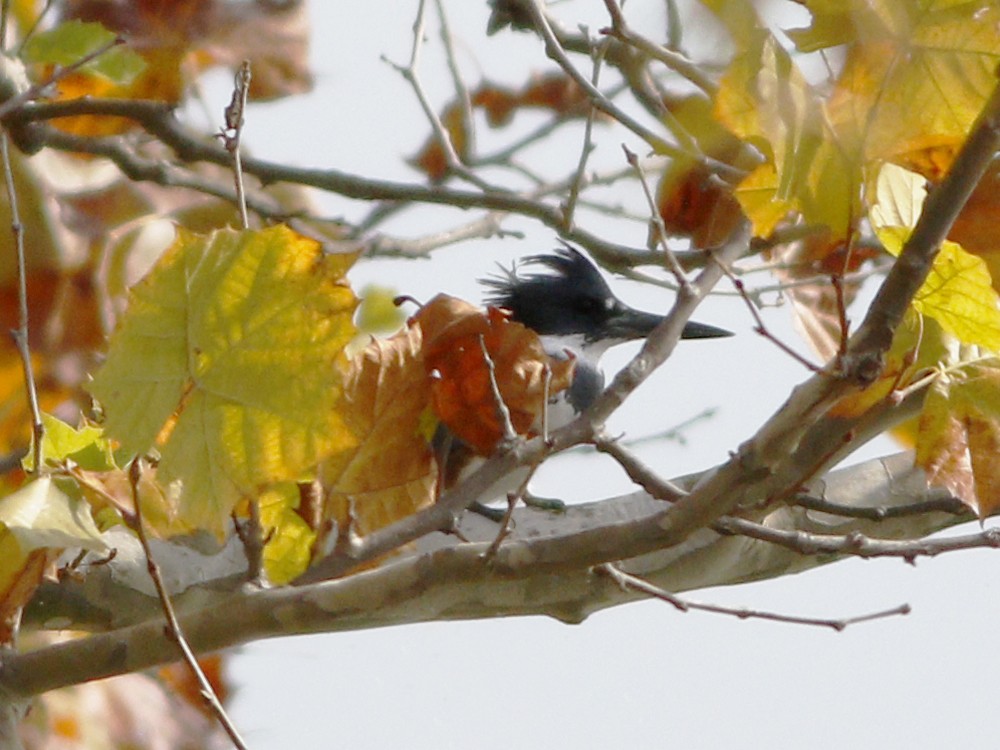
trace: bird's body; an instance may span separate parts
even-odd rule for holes
[[[593,403],[603,390],[605,379],[598,363],[606,350],[614,345],[647,337],[664,318],[658,315],[635,310],[617,298],[597,269],[585,256],[569,245],[550,254],[529,256],[515,269],[482,281],[489,288],[486,303],[507,310],[512,319],[533,330],[540,338],[547,353],[557,360],[575,359],[573,379],[569,387],[550,398],[546,414],[548,429],[554,430],[569,423]],[[474,454],[444,430],[435,439],[445,489],[454,484],[472,468],[466,465]],[[691,321],[685,326],[681,338],[713,338],[732,335],[729,331]],[[518,272],[525,265],[542,267],[543,272],[524,274]],[[514,486],[495,493],[497,499],[518,488],[518,482],[510,482]]]

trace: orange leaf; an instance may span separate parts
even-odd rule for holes
[[[707,167],[675,158],[670,164],[660,180],[657,193],[657,207],[668,233],[677,236],[691,238],[695,246],[701,248],[716,247],[726,240],[743,219],[743,211],[733,194],[732,188],[718,180]]]
[[[197,76],[211,67],[223,65],[236,68],[243,59],[253,59],[250,99],[266,100],[306,91],[312,86],[312,76],[308,69],[308,31],[304,3],[235,3],[216,0],[136,0],[132,2],[110,3],[97,0],[68,0],[62,18],[98,22],[108,29],[124,35],[133,49],[145,59],[148,68],[126,86],[117,86],[90,75],[72,75],[59,83],[60,99],[70,99],[85,95],[129,99],[152,99],[173,103],[179,102]],[[85,116],[56,120],[59,127],[80,135],[108,135],[133,128],[132,122],[119,118]]]
[[[574,364],[572,360],[555,361],[546,354],[536,334],[522,325],[512,321],[498,308],[489,308],[486,315],[471,304],[440,294],[421,309],[411,322],[423,330],[424,342],[423,357],[426,371],[432,380],[431,391],[432,403],[439,418],[452,432],[482,455],[492,455],[503,434],[494,387],[494,379],[504,404],[509,411],[514,429],[520,434],[529,434],[544,410],[546,367],[551,371],[550,395],[567,388],[571,380]],[[493,362],[494,373],[492,379],[486,355]]]
[[[449,166],[445,150],[436,135],[432,134],[415,157],[408,160],[410,164],[426,174],[432,182],[441,182],[447,175]],[[441,116],[441,121],[448,133],[451,144],[460,160],[467,160],[470,140],[469,125],[466,121],[463,107],[458,104],[451,104]]]
[[[215,715],[203,697],[200,685],[186,662],[176,662],[159,668],[158,676],[177,695],[208,718],[214,719]],[[222,654],[212,654],[199,657],[197,662],[219,700],[224,705],[232,692],[223,672],[224,664]]]

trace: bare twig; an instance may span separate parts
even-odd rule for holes
[[[49,11],[55,4],[56,0],[45,0],[45,4],[34,20],[32,24],[20,39],[17,52],[19,58],[25,46],[37,30]],[[6,39],[5,33],[0,30],[0,39]],[[5,0],[5,6],[10,4]],[[6,12],[4,20],[6,21]]]
[[[646,178],[645,173],[636,154],[629,150],[626,145],[622,143],[622,148],[628,163],[635,172],[639,180],[650,211],[650,219],[656,229],[657,242],[662,248],[669,269],[675,278],[679,289],[684,289],[688,287],[689,283],[681,267],[668,243],[668,234],[666,227]]]
[[[503,398],[496,376],[496,369],[495,364],[487,348],[484,335],[479,334],[479,342],[484,361],[488,371],[489,381],[497,417],[502,431],[502,441],[508,443],[518,440],[518,435],[512,423],[510,411]]]
[[[134,527],[146,556],[148,572],[156,589],[166,621],[165,636],[176,644],[199,685],[202,697],[229,737],[235,747],[245,750],[247,746],[229,717],[200,666],[180,627],[169,596],[158,566],[152,554],[151,547],[145,530],[141,507],[141,501],[138,486],[141,475],[141,458],[137,457],[129,465],[129,478],[135,511],[135,520]]]
[[[244,60],[235,76],[234,89],[230,103],[224,111],[225,125],[219,134],[227,151],[231,154],[233,162],[234,181],[238,208],[240,213],[241,224],[244,229],[249,229],[249,221],[240,149],[243,130],[245,123],[245,114],[252,74],[250,60]]]
[[[732,616],[742,619],[761,619],[792,624],[825,627],[840,632],[850,625],[895,616],[910,614],[911,608],[906,604],[882,611],[850,618],[827,619],[819,618],[811,618],[740,608],[732,608],[696,602],[685,599],[654,585],[643,579],[625,572],[611,564],[604,564],[594,568],[596,572],[607,576],[624,589],[630,589],[668,603],[683,612],[695,610]]]
[[[717,409],[713,407],[707,407],[700,412],[662,431],[633,438],[629,438],[619,441],[624,445],[631,448],[644,444],[663,440],[676,442],[681,445],[687,445],[687,439],[684,433],[687,429],[702,421],[714,418],[717,413]]]
[[[465,121],[469,125],[468,130],[467,152],[471,154],[475,152],[475,131],[471,97],[458,65],[453,37],[442,0],[434,0],[440,26],[440,36],[445,52],[445,56],[447,64],[463,114]]]
[[[354,199],[425,203],[463,208],[482,208],[493,211],[518,214],[538,221],[560,233],[567,240],[584,247],[604,266],[613,269],[661,263],[661,254],[606,240],[579,226],[566,230],[561,207],[541,201],[541,196],[560,193],[566,189],[569,181],[550,184],[544,191],[521,194],[496,190],[484,192],[373,179],[329,169],[300,168],[243,156],[244,173],[253,174],[266,184],[285,182],[320,189]],[[132,119],[158,140],[172,149],[182,162],[207,162],[230,168],[233,160],[222,146],[205,140],[192,133],[175,118],[170,107],[161,102],[100,99],[77,99],[65,102],[31,103],[8,116],[11,122],[17,123],[51,119],[79,114],[102,114]],[[133,179],[157,182],[164,179],[162,165],[158,170],[152,162],[141,163],[139,171],[120,137],[93,138],[70,135],[54,128],[39,126],[37,136],[42,144],[64,151],[98,154],[110,158]],[[205,187],[205,192],[219,193],[218,186]],[[261,208],[279,214],[276,209],[265,204]],[[233,196],[232,189],[218,194]],[[607,180],[617,179],[617,172]]]
[[[37,474],[44,470],[42,448],[44,429],[38,398],[29,343],[29,319],[24,238],[24,229],[20,218],[17,195],[10,156],[9,139],[6,132],[0,132],[0,158],[2,156],[5,186],[11,213],[11,226],[16,254],[19,320],[17,328],[10,331],[21,359],[28,405],[32,423],[32,458],[33,462],[32,471]]]
[[[609,455],[616,460],[633,482],[640,486],[653,497],[658,499],[672,502],[686,495],[686,491],[676,485],[661,477],[642,462],[618,440],[599,434],[593,440],[594,445],[599,452]]]
[[[602,29],[601,33],[611,36],[633,47],[652,58],[657,60],[669,69],[681,75],[710,97],[714,97],[718,87],[700,68],[683,55],[655,43],[633,31],[627,24],[621,9],[615,0],[603,0],[612,20],[612,28]]]
[[[725,517],[716,521],[715,528],[723,533],[737,534],[776,544],[806,555],[847,555],[865,558],[890,557],[900,558],[913,565],[918,557],[932,557],[948,552],[973,549],[1000,549],[1000,528],[989,528],[977,533],[937,539],[896,540],[874,539],[860,533],[853,533],[845,535],[827,535],[773,528],[734,517]]]
[[[644,140],[649,146],[660,153],[675,156],[682,156],[700,161],[704,158],[697,150],[684,149],[669,143],[636,120],[611,102],[583,75],[576,68],[568,58],[559,40],[553,31],[543,8],[539,0],[530,0],[526,5],[532,16],[533,22],[545,41],[546,52],[589,96],[595,107],[610,115],[617,121]]]
[[[583,185],[587,161],[594,148],[592,140],[592,132],[596,109],[592,104],[588,110],[585,126],[583,142],[575,176],[563,206],[563,210],[565,226],[569,228],[573,226],[575,208]],[[608,44],[600,44],[596,49],[593,59],[593,70],[591,80],[595,89],[599,84],[601,67]]]
[[[776,336],[770,332],[759,313],[757,307],[747,294],[743,280],[735,276],[727,264],[721,268],[745,303],[754,321],[754,331],[775,345],[783,352],[812,372],[817,373],[826,372],[819,366],[814,364]]]
[[[431,125],[435,138],[445,157],[449,173],[456,175],[483,190],[488,190],[492,187],[466,167],[458,153],[450,134],[431,104],[417,74],[417,70],[424,41],[424,33],[426,10],[426,0],[420,0],[415,21],[413,25],[413,40],[409,62],[403,66],[392,62],[383,56],[383,60],[390,65],[410,84],[424,113]],[[462,124],[470,130],[474,124],[471,119]]]
[[[956,498],[948,496],[906,505],[894,506],[862,507],[834,503],[821,498],[801,493],[795,497],[791,504],[809,510],[822,512],[847,518],[861,518],[875,521],[940,512],[949,513],[962,516],[971,514],[969,507]]]

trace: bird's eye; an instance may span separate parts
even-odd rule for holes
[[[579,300],[579,310],[585,314],[592,315],[604,313],[608,311],[608,306],[605,300],[592,297],[585,297]]]

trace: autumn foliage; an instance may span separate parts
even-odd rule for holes
[[[221,546],[256,523],[264,577],[277,586],[292,582],[319,560],[429,508],[447,492],[436,439],[445,429],[484,459],[544,433],[547,399],[571,384],[575,361],[545,351],[537,336],[503,311],[444,296],[423,301],[397,332],[381,338],[359,329],[349,271],[380,248],[367,224],[327,220],[314,211],[304,185],[379,204],[386,215],[414,204],[449,203],[503,220],[511,214],[542,222],[618,270],[671,267],[663,248],[686,249],[686,270],[709,266],[746,226],[753,238],[734,267],[770,270],[824,376],[842,378],[851,334],[848,311],[868,280],[881,277],[901,256],[998,82],[1000,8],[994,4],[877,0],[801,3],[812,15],[809,24],[776,37],[748,1],[704,0],[701,4],[729,41],[724,61],[688,60],[646,29],[641,43],[615,18],[593,39],[556,29],[581,68],[539,61],[539,73],[524,81],[481,80],[439,102],[409,159],[416,182],[407,186],[339,174],[316,176],[249,161],[251,227],[236,229],[229,155],[211,138],[187,134],[186,150],[174,142],[172,107],[188,102],[200,74],[252,60],[251,102],[290,96],[311,87],[304,5],[272,2],[69,0],[8,58],[2,92],[13,191],[22,208],[16,222],[9,195],[0,208],[0,223],[22,227],[27,249],[23,272],[11,246],[0,257],[0,309],[8,328],[19,328],[21,282],[31,306],[26,328],[42,420],[36,430],[25,393],[23,354],[12,344],[0,346],[0,451],[5,455],[0,516],[0,643],[12,644],[19,619],[40,586],[75,574],[66,557],[111,555],[108,530],[136,527],[138,503],[152,536],[167,543],[199,536]],[[898,431],[933,486],[945,488],[982,519],[1000,509],[1000,328],[997,164],[993,162],[954,223],[868,382],[852,382],[822,416],[844,422],[887,414],[877,432],[899,427],[891,409],[914,392],[923,394],[916,417]],[[558,181],[546,181],[512,158],[489,161],[477,147],[477,128],[515,153],[553,134],[587,132],[582,158]],[[648,181],[647,248],[584,230],[566,194],[593,210],[627,218],[617,199],[586,192],[593,182],[641,196],[633,177]],[[612,130],[642,148],[642,169],[611,178],[587,171],[589,147]],[[47,3],[13,2],[11,28],[25,36]],[[494,3],[490,28],[532,26],[531,17]],[[607,96],[590,83],[602,64],[616,71]],[[497,185],[469,178],[479,168],[497,169]],[[51,733],[78,729],[52,720]],[[525,137],[523,121],[544,123]]]

